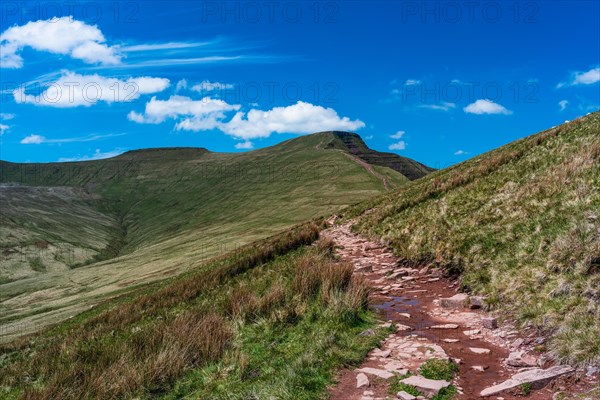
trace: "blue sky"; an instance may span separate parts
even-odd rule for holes
[[[97,159],[144,147],[197,146],[216,151],[232,152],[265,147],[302,134],[334,129],[357,131],[373,149],[396,152],[439,169],[600,108],[600,3],[596,1],[501,2],[341,1],[206,2],[176,1],[37,2],[27,3],[6,1],[1,4],[0,55],[2,93],[0,123],[0,159],[18,162],[41,162]]]

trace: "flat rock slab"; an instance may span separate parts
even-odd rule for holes
[[[444,338],[443,341],[447,343],[456,343],[460,341],[459,339]]]
[[[528,355],[523,351],[515,351],[510,353],[506,361],[508,365],[515,367],[533,367],[537,365],[537,360],[535,357]]]
[[[492,351],[490,349],[482,348],[480,348],[470,347],[469,350],[474,353],[477,354],[488,354]]]
[[[456,324],[444,324],[442,325],[435,325],[430,327],[430,329],[456,329],[460,326]]]
[[[388,371],[380,369],[368,367],[367,367],[357,370],[360,372],[367,374],[376,376],[386,380],[391,378],[395,375],[394,374]]]
[[[397,393],[397,398],[401,400],[415,400],[416,398],[416,397],[404,391],[401,391]]]
[[[449,298],[444,298],[440,299],[440,306],[444,308],[457,309],[461,309],[465,307],[469,300],[469,295],[460,293],[462,294],[457,294]]]
[[[485,397],[498,394],[526,383],[542,385],[548,381],[557,377],[575,371],[571,366],[555,366],[545,370],[537,368],[516,374],[509,379],[497,385],[485,389],[481,391],[480,396]]]
[[[368,387],[370,384],[367,376],[363,373],[359,373],[356,378],[357,382],[357,383],[356,387],[359,388],[364,387]]]
[[[413,386],[422,393],[428,396],[433,397],[442,389],[450,386],[450,382],[442,380],[433,380],[425,378],[421,376],[412,376],[407,378],[400,381],[400,382],[408,385]]]

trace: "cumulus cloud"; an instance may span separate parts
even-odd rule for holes
[[[0,123],[0,136],[1,136],[9,130],[11,128],[7,125],[3,124]]]
[[[66,55],[90,64],[114,65],[120,63],[121,58],[115,47],[109,47],[103,34],[95,25],[90,25],[67,16],[45,20],[31,21],[21,26],[15,25],[5,30],[0,36],[0,68],[22,68],[24,59],[19,54],[24,47],[29,47],[39,51],[44,51],[56,54]]]
[[[146,104],[144,113],[142,114],[132,111],[128,115],[129,120],[139,123],[145,123],[158,124],[163,122],[168,119],[177,119],[176,129],[196,131],[213,129],[217,126],[219,121],[225,118],[225,112],[230,111],[236,111],[240,109],[240,105],[232,105],[218,99],[212,99],[207,97],[199,100],[194,100],[185,96],[174,95],[166,100],[159,100],[154,97]]]
[[[466,155],[470,153],[469,152],[462,150],[456,150],[458,151],[454,152],[454,155],[458,156],[462,155]]]
[[[600,82],[600,67],[595,67],[588,71],[582,72],[577,72],[573,73],[571,78],[569,81],[560,83],[556,86],[559,88],[566,86],[587,85],[594,84]]]
[[[486,99],[480,99],[470,104],[463,109],[467,113],[482,115],[483,114],[500,114],[509,115],[514,113],[503,106]]]
[[[399,141],[399,142],[389,145],[389,150],[402,150],[406,149],[406,145],[405,141]]]
[[[252,149],[254,146],[252,142],[248,140],[246,140],[246,141],[238,143],[235,146],[236,149]]]
[[[21,87],[13,92],[14,99],[18,103],[22,103],[63,108],[94,105],[100,101],[109,103],[118,102],[129,102],[137,99],[142,95],[156,93],[163,91],[170,85],[170,81],[164,78],[144,77],[129,78],[125,80],[105,77],[96,74],[92,75],[83,75],[67,72],[57,80],[48,84],[47,88],[39,95],[27,94],[25,88]]]
[[[400,139],[401,138],[405,135],[405,131],[404,131],[401,130],[396,133],[392,135],[390,135],[390,138],[396,139]]]
[[[364,122],[357,120],[351,120],[347,117],[340,117],[334,109],[315,105],[300,101],[295,104],[284,107],[275,107],[267,111],[252,109],[247,112],[239,111],[242,106],[230,104],[222,100],[206,97],[200,100],[196,100],[183,96],[172,96],[167,100],[158,100],[154,97],[147,103],[143,115],[134,111],[129,113],[128,117],[131,121],[139,123],[160,123],[168,119],[178,120],[175,126],[176,130],[199,131],[218,129],[231,136],[246,140],[269,137],[273,133],[281,133],[304,134],[327,130],[356,130],[365,126]],[[227,112],[238,111],[226,122]]]
[[[247,139],[263,137],[268,137],[273,133],[282,133],[305,134],[321,131],[336,130],[356,130],[365,126],[364,122],[357,120],[351,120],[347,117],[340,117],[334,109],[299,101],[295,105],[284,107],[275,107],[267,111],[253,109],[247,113],[237,112],[230,121],[220,125],[219,129],[228,134],[240,138]]]

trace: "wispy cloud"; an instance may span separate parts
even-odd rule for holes
[[[427,109],[445,111],[449,111],[450,109],[454,109],[456,106],[456,104],[451,102],[441,102],[443,103],[435,104],[424,104],[418,105],[418,107]]]
[[[215,42],[167,42],[165,43],[142,44],[121,46],[119,48],[120,51],[125,53],[136,52],[146,52],[168,50],[178,50],[195,48],[209,46]]]
[[[125,150],[118,148],[120,149],[115,149],[111,151],[103,152],[99,149],[95,150],[94,154],[90,155],[87,155],[63,158],[60,158],[56,161],[61,162],[68,162],[87,161],[98,160],[115,157],[125,152]]]
[[[0,123],[0,136],[4,135],[10,128],[9,126],[4,124]]]
[[[468,155],[469,153],[469,152],[462,150],[458,150],[453,154],[456,156],[464,155]]]
[[[22,144],[37,144],[50,143],[54,144],[59,143],[68,143],[87,142],[91,142],[113,137],[117,137],[122,136],[127,134],[125,133],[118,133],[114,134],[94,134],[82,137],[65,138],[57,139],[49,139],[43,136],[36,134],[30,135],[26,137],[19,142]]]
[[[562,100],[558,102],[560,109],[560,111],[564,111],[566,108],[569,102],[566,100]]]

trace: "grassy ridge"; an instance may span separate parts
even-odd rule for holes
[[[432,263],[460,276],[463,289],[487,295],[490,306],[506,311],[524,324],[532,324],[552,335],[550,350],[562,361],[583,364],[600,362],[600,188],[600,111],[588,116],[518,141],[443,171],[437,172],[377,199],[354,207],[347,215],[359,217],[358,230],[388,242],[399,255],[418,262]]]
[[[33,196],[15,212],[10,210],[11,229],[22,231],[22,238],[7,240],[3,233],[0,242],[7,244],[1,250],[23,260],[17,265],[10,259],[0,259],[0,325],[0,341],[33,331],[38,327],[61,321],[95,305],[103,299],[134,287],[173,276],[206,263],[211,258],[289,228],[295,224],[337,211],[341,208],[384,192],[384,176],[389,188],[404,184],[408,179],[393,169],[376,166],[376,174],[347,156],[344,150],[325,147],[336,138],[330,134],[324,133],[297,138],[268,148],[237,154],[212,153],[202,149],[179,148],[132,151],[112,159],[76,163],[16,164],[0,162],[0,182],[17,182],[28,187],[0,189],[4,194],[26,189],[36,194],[56,190],[76,193],[85,199],[85,210],[77,196],[65,197],[58,201],[50,196]],[[42,251],[34,245],[37,238],[47,241],[47,251]],[[63,248],[70,250],[78,257],[61,257]],[[33,242],[26,255],[19,242]]]
[[[352,267],[331,259],[331,242],[319,241],[315,247],[306,247],[319,236],[316,224],[305,224],[283,234],[219,259],[205,271],[199,271],[176,280],[158,291],[140,295],[125,303],[112,306],[103,311],[81,315],[76,322],[66,323],[38,336],[31,342],[24,340],[2,347],[0,358],[0,391],[4,398],[48,399],[100,399],[142,397],[180,398],[190,395],[201,398],[243,398],[259,392],[269,397],[296,399],[322,397],[335,369],[349,362],[358,362],[378,338],[358,336],[359,332],[373,322],[366,312],[367,288],[361,281],[352,277]]]

